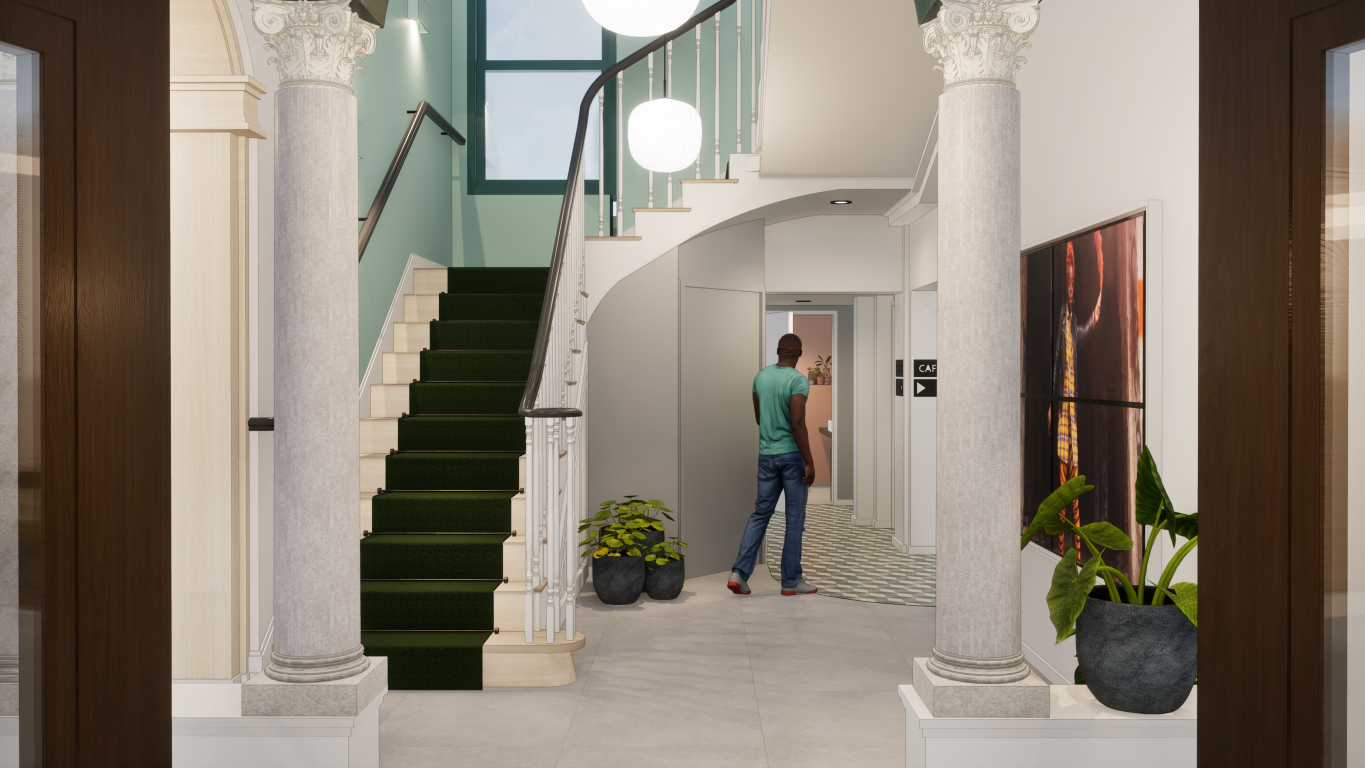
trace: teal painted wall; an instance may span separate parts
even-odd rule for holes
[[[385,28],[377,31],[376,51],[361,62],[366,72],[356,74],[354,89],[358,100],[359,136],[359,218],[366,215],[412,117],[406,113],[424,99],[449,120],[455,117],[452,102],[452,4],[447,0],[432,0],[430,33],[421,34],[406,16],[406,2],[391,2]],[[436,124],[427,120],[421,130],[360,264],[360,373],[363,378],[409,256],[413,253],[441,264],[452,263],[452,167],[465,150],[443,135]]]

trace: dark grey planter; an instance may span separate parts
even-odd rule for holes
[[[592,564],[594,588],[598,597],[605,603],[613,605],[626,605],[636,603],[643,589],[645,578],[645,562],[643,556],[625,556],[615,557],[605,556],[600,558],[593,558]]]
[[[664,541],[665,535],[664,531],[653,530],[644,532],[645,540],[641,546],[641,551],[645,553],[649,553],[655,545]]]
[[[671,600],[677,598],[681,593],[685,579],[685,558],[680,560],[670,560],[661,566],[653,566],[649,563],[644,588],[649,597],[655,600]]]
[[[1099,702],[1115,710],[1141,714],[1165,714],[1179,709],[1187,699],[1197,678],[1197,629],[1177,607],[1168,602],[1160,606],[1150,606],[1153,591],[1150,587],[1145,595],[1146,604],[1141,606],[1110,602],[1106,586],[1098,586],[1092,591],[1076,624],[1077,659],[1086,684]]]

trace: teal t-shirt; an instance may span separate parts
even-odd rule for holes
[[[759,397],[760,455],[775,455],[797,452],[799,448],[792,434],[789,399],[794,395],[809,396],[809,381],[793,368],[770,365],[759,372],[754,379],[753,391]]]

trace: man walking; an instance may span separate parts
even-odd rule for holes
[[[758,460],[758,493],[755,510],[747,522],[736,561],[727,586],[735,594],[751,594],[747,581],[754,568],[758,550],[780,494],[785,493],[786,528],[781,565],[781,595],[812,594],[818,590],[802,579],[801,556],[808,486],[815,480],[815,469],[805,422],[805,413],[809,382],[795,368],[802,354],[802,342],[798,336],[788,333],[777,344],[778,364],[762,369],[755,378],[752,391],[756,422],[760,428],[760,448]]]

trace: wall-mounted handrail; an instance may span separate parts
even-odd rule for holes
[[[606,70],[592,83],[581,101],[564,196],[560,213],[548,280],[533,351],[530,373],[518,412],[521,416],[539,418],[580,417],[582,413],[578,408],[536,408],[535,404],[542,381],[548,350],[552,318],[573,216],[572,203],[582,164],[591,107],[599,92],[612,78],[693,29],[702,22],[735,4],[738,0],[720,0],[700,12],[673,31],[658,38]]]
[[[365,219],[359,235],[359,259],[363,259],[363,255],[413,144],[424,118],[429,118],[441,128],[444,135],[448,135],[458,145],[466,145],[466,140],[451,124],[423,99],[412,113],[413,117],[393,159],[381,183],[380,187]]]

